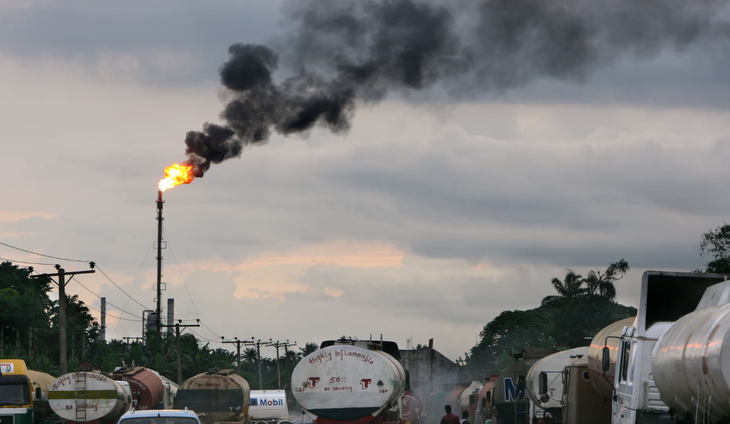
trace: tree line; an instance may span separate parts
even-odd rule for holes
[[[9,262],[2,262],[0,266],[0,357],[7,358],[24,359],[30,368],[56,376],[60,374],[59,355],[58,302],[51,299],[49,294],[53,287],[49,277],[31,278],[32,269],[20,267]],[[146,334],[147,343],[126,343],[122,340],[99,340],[100,326],[90,313],[89,307],[76,296],[67,295],[66,299],[68,371],[76,371],[82,361],[88,361],[100,369],[107,372],[124,365],[144,366],[155,370],[173,381],[177,379],[176,337],[151,331]],[[184,379],[212,369],[235,369],[239,362],[236,353],[215,345],[215,341],[202,340],[191,333],[181,334],[181,360]],[[279,367],[282,385],[288,383],[291,372],[300,359],[319,348],[317,343],[307,343],[302,347],[280,352]],[[251,347],[241,350],[241,375],[255,388],[259,388],[258,351]],[[261,357],[263,388],[278,388],[277,364],[276,358]]]
[[[557,294],[545,297],[537,308],[526,310],[504,311],[485,326],[480,333],[480,340],[465,356],[466,371],[472,378],[480,379],[492,374],[498,374],[514,361],[511,353],[521,351],[525,346],[540,347],[553,347],[558,351],[576,347],[588,346],[593,335],[606,326],[621,319],[635,316],[638,310],[615,302],[617,282],[630,270],[627,260],[622,259],[609,265],[605,270],[592,270],[584,277],[569,269],[563,278],[553,278],[550,282]],[[709,258],[704,269],[696,269],[695,272],[730,274],[730,225],[724,224],[701,235],[700,255]]]
[[[480,340],[460,362],[466,364],[466,371],[477,379],[500,372],[513,361],[511,352],[520,350],[525,346],[543,347],[552,346],[560,350],[589,344],[592,336],[608,324],[636,314],[636,309],[616,303],[616,285],[630,269],[627,261],[622,259],[601,270],[590,271],[585,277],[569,269],[563,278],[553,278],[550,282],[557,294],[544,298],[537,308],[526,310],[505,311],[485,325],[480,334]],[[4,262],[0,266],[0,357],[25,359],[30,368],[59,376],[58,302],[49,298],[53,285],[48,277],[31,278],[32,269]],[[76,296],[67,296],[67,322],[69,370],[76,371],[81,361],[88,361],[107,372],[124,365],[148,366],[174,381],[177,368],[175,338],[153,332],[147,334],[147,343],[127,343],[116,339],[109,341],[99,339],[100,326],[89,313],[89,307]],[[238,361],[235,353],[188,333],[181,336],[181,354],[184,379],[211,369],[235,369]],[[697,271],[730,274],[730,225],[724,224],[702,235],[700,245],[700,255],[710,258],[705,268]],[[317,343],[307,343],[302,347],[284,352],[279,361],[282,385],[287,385],[294,366],[304,357],[318,348]],[[258,388],[258,354],[255,348],[247,348],[241,351],[241,375],[248,380],[253,388]],[[278,387],[276,358],[261,357],[263,388]]]

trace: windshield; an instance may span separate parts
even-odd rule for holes
[[[18,383],[16,384],[0,385],[0,405],[26,405],[30,404],[29,387],[25,384]]]
[[[187,417],[148,417],[146,418],[130,418],[121,420],[119,424],[199,424],[195,418]]]

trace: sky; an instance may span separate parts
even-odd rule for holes
[[[164,193],[164,298],[175,298],[177,318],[204,322],[196,333],[217,348],[219,336],[313,342],[339,337],[384,337],[404,347],[434,340],[435,348],[454,360],[475,345],[482,327],[502,311],[537,307],[544,296],[554,294],[550,281],[571,269],[583,275],[624,257],[632,269],[617,285],[618,302],[637,307],[641,276],[646,269],[692,271],[708,261],[699,255],[700,234],[724,223],[730,210],[729,187],[730,131],[728,57],[722,41],[620,56],[576,78],[558,79],[543,75],[508,90],[474,90],[475,95],[448,96],[448,87],[396,92],[378,103],[359,101],[348,132],[334,134],[319,126],[303,134],[273,135],[266,145],[245,148],[241,156],[213,166],[204,177]],[[97,309],[100,300],[80,285],[109,300],[107,339],[141,335],[141,323],[120,320],[110,315],[133,319],[154,304],[157,183],[167,165],[185,160],[185,134],[207,122],[222,123],[219,115],[230,95],[220,84],[218,72],[233,42],[285,44],[287,3],[270,1],[69,1],[0,2],[0,107],[5,201],[0,205],[0,242],[49,255],[94,261],[136,304],[100,273],[80,276],[66,289]],[[57,262],[0,246],[0,258],[48,263]],[[61,262],[67,270],[86,269],[85,263]],[[53,272],[53,266],[35,265],[39,272]]]

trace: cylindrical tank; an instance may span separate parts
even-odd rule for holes
[[[459,409],[453,412],[461,417],[462,417],[463,411],[468,411],[468,419],[471,423],[475,417],[477,402],[477,395],[484,383],[477,381],[473,381],[470,385],[461,392],[458,397]]]
[[[137,410],[157,409],[163,400],[164,390],[163,384],[159,374],[144,367],[125,367],[119,368],[109,375],[115,380],[120,381],[125,381],[129,383],[132,396],[132,405]]]
[[[230,370],[215,370],[197,375],[187,380],[178,388],[175,400],[175,409],[189,408],[197,413],[202,422],[209,423],[223,421],[242,421],[247,418],[250,399],[250,388],[247,380]]]
[[[675,323],[659,338],[653,353],[652,368],[655,384],[659,390],[662,401],[680,415],[694,414],[699,410],[700,414],[710,413],[713,422],[723,416],[730,416],[730,305],[724,305],[693,312],[681,318]]]
[[[417,422],[421,422],[421,416],[423,409],[422,401],[411,391],[405,391],[401,398],[401,418],[408,424],[415,421]]]
[[[611,400],[614,389],[613,384],[614,380],[616,363],[618,358],[619,340],[624,327],[629,327],[633,325],[636,317],[631,317],[613,323],[604,328],[595,335],[591,343],[588,353],[588,369],[591,383],[596,391],[606,400]],[[610,349],[610,366],[604,378],[602,364],[602,352],[605,345]],[[614,337],[607,338],[609,335]]]
[[[484,422],[487,420],[492,418],[493,414],[493,401],[494,387],[499,377],[498,373],[497,375],[491,375],[488,381],[482,386],[477,395],[477,406],[474,418],[469,422],[480,423]]]
[[[587,356],[589,347],[581,347],[555,353],[539,360],[536,364],[531,367],[527,374],[526,380],[527,394],[535,405],[540,408],[546,410],[553,408],[560,408],[563,389],[563,374],[565,367],[574,359],[579,356]],[[550,398],[547,402],[540,401],[539,385],[540,373],[545,372],[547,376],[547,393]],[[561,418],[558,413],[557,418]]]
[[[27,370],[27,375],[33,389],[33,405],[34,409],[42,413],[51,413],[52,411],[48,402],[48,394],[50,387],[56,379],[56,378],[47,373],[31,370]],[[41,388],[41,398],[36,398],[36,389]]]
[[[457,384],[447,393],[446,397],[446,401],[445,405],[449,405],[453,413],[459,415],[459,395],[469,386],[466,384]],[[443,407],[439,409],[443,409]]]
[[[344,344],[328,346],[313,353],[302,359],[292,373],[292,388],[295,398],[305,411],[321,424],[333,421],[366,423],[388,406],[395,404],[403,392],[405,384],[405,371],[399,362],[387,353]]]
[[[98,420],[103,423],[115,422],[123,414],[131,408],[131,397],[121,384],[102,374],[91,372],[75,372],[61,376],[51,384],[48,394],[49,404],[52,410],[60,417],[71,422],[88,422]]]
[[[288,405],[287,406],[286,394],[284,390],[252,390],[250,401],[249,414],[251,421],[255,423],[261,420],[289,420]]]

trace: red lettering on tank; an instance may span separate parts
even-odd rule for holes
[[[367,389],[372,381],[372,379],[361,379],[361,383],[362,389]]]
[[[312,388],[314,388],[316,385],[318,381],[319,383],[320,377],[309,377],[308,380],[310,383]]]

